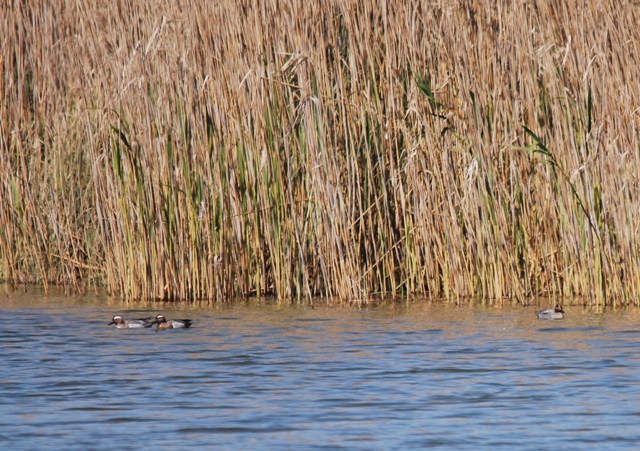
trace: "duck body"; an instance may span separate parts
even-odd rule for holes
[[[192,320],[188,319],[183,319],[167,320],[164,315],[160,314],[156,316],[156,319],[150,324],[157,323],[157,330],[176,329],[189,328],[192,324]]]
[[[539,320],[540,319],[551,319],[555,320],[564,318],[564,311],[560,305],[556,305],[556,307],[552,309],[539,310],[535,312]]]
[[[108,325],[115,325],[116,328],[146,328],[151,327],[152,324],[151,317],[135,319],[127,320],[125,321],[121,315],[115,315],[112,320]]]

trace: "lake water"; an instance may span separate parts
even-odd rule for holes
[[[566,304],[564,321],[539,321],[534,314],[535,308],[549,307],[549,299],[536,306],[431,303],[426,301],[384,302],[362,309],[345,306],[285,306],[257,301],[208,306],[126,303],[98,295],[74,296],[4,291],[0,293],[0,443],[3,449],[180,449],[201,447],[208,449],[477,449],[638,449],[640,445],[640,313],[634,308],[600,312]],[[161,312],[169,318],[192,318],[192,329],[157,332],[153,329],[121,330],[106,326],[115,313],[131,319]]]

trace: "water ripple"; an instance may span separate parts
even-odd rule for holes
[[[0,310],[3,365],[0,375],[0,439],[9,448],[107,449],[113,446],[116,437],[119,448],[179,447],[287,449],[378,449],[382,448],[521,449],[634,449],[640,438],[636,425],[640,414],[640,335],[633,312],[597,314],[570,308],[565,320],[551,324],[538,321],[530,308],[505,307],[499,312],[483,305],[470,308],[417,303],[402,309],[393,304],[362,310],[343,308],[316,309],[251,306],[217,310],[190,308],[163,311],[170,317],[190,317],[195,321],[193,329],[157,333],[153,330],[116,330],[105,325],[115,312],[131,317],[152,316],[157,312],[146,309],[123,311],[95,302],[90,305],[42,300],[40,306],[31,299],[26,308],[12,302]]]

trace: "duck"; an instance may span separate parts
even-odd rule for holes
[[[557,304],[554,309],[550,309],[540,310],[535,312],[539,320],[540,319],[563,319],[565,313],[561,306]]]
[[[151,327],[152,324],[151,317],[135,319],[132,319],[125,321],[122,316],[118,315],[114,315],[112,321],[107,325],[115,325],[116,328],[146,328]]]
[[[163,314],[158,314],[153,322],[149,324],[157,323],[157,330],[163,330],[175,328],[175,329],[186,328],[184,329],[191,327],[193,321],[189,319],[179,319],[167,320]]]

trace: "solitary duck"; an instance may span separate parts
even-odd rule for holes
[[[153,322],[149,324],[157,323],[157,330],[163,330],[175,328],[189,328],[192,324],[192,320],[188,319],[171,320],[167,320],[164,315],[158,314]]]
[[[146,328],[150,327],[153,323],[151,321],[151,317],[137,319],[133,319],[125,321],[122,316],[118,315],[114,315],[111,321],[108,325],[115,325],[116,328]]]
[[[535,312],[539,320],[540,319],[563,319],[565,312],[559,304],[553,309],[549,309],[541,310]]]

